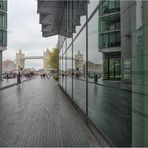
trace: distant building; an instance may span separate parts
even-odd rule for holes
[[[96,64],[88,61],[88,68],[90,72],[94,72],[97,73],[102,74],[103,70],[102,64]]]
[[[36,72],[37,71],[33,68],[26,68],[23,70],[23,74],[24,73]]]
[[[75,70],[81,73],[81,75],[84,71],[84,63],[83,54],[79,53],[81,52],[79,50],[75,56]]]
[[[2,64],[2,71],[3,73],[8,72],[16,72],[16,66],[15,62],[14,62],[10,60],[5,60],[7,61],[3,61]]]

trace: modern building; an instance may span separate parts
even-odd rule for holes
[[[54,1],[38,0],[38,12],[40,15],[40,23],[42,26],[42,33],[43,37],[48,37],[59,34],[58,44],[59,52],[59,85],[67,95],[74,106],[86,124],[101,146],[148,146],[148,98],[148,65],[147,67],[148,59],[148,25],[148,2],[143,0],[123,1],[116,0],[112,1],[108,0],[96,0],[92,1],[82,0],[72,1],[68,0],[58,1]],[[78,76],[76,71],[81,69],[81,75]],[[79,58],[77,58],[77,53],[81,59],[79,63]]]
[[[15,62],[14,62],[10,60],[7,60],[2,62],[2,68],[3,66],[2,72],[5,73],[16,72],[16,66]]]
[[[0,81],[2,78],[2,53],[5,49],[6,51],[7,43],[7,0],[0,0]]]
[[[103,53],[103,79],[112,80],[120,80],[121,78],[121,40],[120,20],[120,0],[111,1],[107,0],[101,5],[101,6],[99,10],[99,51]]]

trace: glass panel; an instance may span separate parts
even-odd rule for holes
[[[119,79],[120,81],[121,77],[121,59],[119,58],[115,58],[114,60],[114,64],[115,68],[114,66],[115,72],[115,79],[118,80]]]
[[[0,1],[0,9],[4,8],[3,7],[3,3],[4,2]]]
[[[148,20],[147,13],[148,15],[148,5],[147,1],[144,1],[143,8],[143,25],[141,28],[136,28],[136,22],[133,26],[137,30],[133,30],[132,35],[132,116],[132,142],[133,146],[138,147],[147,147],[148,145],[148,139],[147,141],[148,133],[148,85],[148,64],[147,66],[148,60],[148,28],[147,24]],[[135,15],[136,19],[138,19],[140,18],[137,18]],[[134,16],[133,19],[135,19]]]
[[[63,57],[63,88],[66,92],[66,81],[67,77],[66,72],[67,65],[66,54],[64,54]]]
[[[71,45],[67,52],[67,93],[70,94],[68,95],[72,97],[72,47]]]
[[[0,28],[2,28],[6,29],[7,27],[7,21],[6,14],[1,12],[0,13]]]
[[[102,77],[103,69],[103,61],[102,57],[103,59],[102,53],[98,51],[98,28],[96,28],[98,24],[98,14],[96,13],[91,20],[91,21],[88,26],[89,27],[88,32],[88,50],[89,48],[88,53],[88,78],[89,82],[95,82],[95,78],[96,74],[98,78],[98,81],[101,81]]]
[[[7,32],[5,31],[3,31],[3,46],[5,46],[6,48],[7,44]]]
[[[122,90],[122,82],[120,81],[121,75],[121,52],[113,52],[109,51],[110,43],[114,43],[117,41],[117,32],[102,34],[98,36],[99,29],[98,28],[99,23],[98,16],[98,11],[92,18],[88,23],[88,72],[89,76],[88,91],[88,117],[102,133],[110,139],[115,145],[120,146],[131,146],[131,93],[128,91]],[[100,43],[100,39],[102,41],[103,45],[106,49],[98,49]],[[107,9],[108,2],[103,5],[103,12],[106,7]],[[121,40],[119,35],[119,40]],[[117,79],[118,81],[114,80]]]
[[[124,59],[122,60],[123,64],[123,79],[126,80],[131,80],[131,59],[127,58],[129,59]]]
[[[6,12],[7,8],[7,0],[6,0],[4,1],[3,2],[3,10],[5,10]]]
[[[66,46],[67,48],[66,43],[66,37],[63,44],[63,54],[65,54],[66,50]]]
[[[103,34],[103,47],[105,48],[109,47],[109,34],[107,33],[105,34]]]
[[[3,28],[3,14],[4,13],[0,12],[0,28]]]
[[[109,75],[108,76],[109,72],[109,68],[108,70],[109,66],[108,63],[109,63],[108,59],[109,61],[108,57],[107,59],[104,59],[104,74],[103,78],[106,79],[108,79]]]
[[[81,1],[83,2],[79,1],[78,4],[80,6],[76,7],[78,8],[76,12],[73,12],[77,14],[76,15],[74,18],[74,26],[76,26],[76,30],[75,28],[76,32],[73,34],[74,38],[77,34],[79,32],[86,22],[86,7],[87,9],[86,5],[86,1]]]
[[[7,11],[7,0],[0,0],[0,9],[6,11]]]
[[[115,59],[111,58],[109,60],[109,77],[110,79],[114,79],[114,60]]]
[[[3,46],[3,32],[4,31],[0,30],[0,46]]]
[[[99,35],[99,44],[100,50],[102,48],[106,48],[120,46],[121,44],[121,42],[120,31],[115,31],[117,32],[104,33]]]
[[[62,57],[63,59],[62,54],[62,47],[59,54],[60,59],[59,62],[60,62],[59,65],[59,75],[60,77],[59,82],[62,87],[63,84],[63,69],[62,71],[63,67],[63,61]]]
[[[86,75],[85,71],[86,63],[86,29],[85,27],[79,35],[74,42],[73,49],[74,47],[74,55],[73,53],[74,61],[74,66],[73,64],[74,71],[73,88],[73,98],[77,105],[85,112],[86,108]]]
[[[116,38],[116,33],[114,32],[110,34],[110,44],[111,48],[113,46],[115,46]]]
[[[67,49],[69,47],[72,41],[72,38],[67,38]]]
[[[97,6],[98,6],[99,2],[98,0],[89,0],[88,7],[88,17],[89,17]]]

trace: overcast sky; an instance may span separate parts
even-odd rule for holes
[[[58,41],[57,36],[45,38],[42,37],[41,29],[41,25],[39,23],[39,16],[37,13],[37,1],[35,0],[9,0],[8,3],[8,43],[7,50],[3,52],[3,60],[9,59],[14,61],[15,59],[16,52],[18,52],[20,48],[26,55],[33,55],[31,56],[39,55],[43,55],[43,51],[44,51],[48,48],[50,49],[55,47]],[[34,67],[37,69],[43,68],[43,61],[41,60],[30,60],[26,61],[26,67]]]

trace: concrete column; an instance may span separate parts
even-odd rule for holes
[[[2,80],[2,51],[0,51],[0,80]]]

